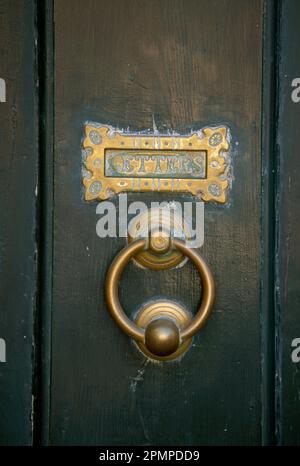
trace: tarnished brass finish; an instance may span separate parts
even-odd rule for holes
[[[115,258],[112,263],[106,276],[105,289],[106,299],[109,311],[117,324],[121,329],[135,340],[138,341],[144,342],[144,337],[145,331],[128,318],[124,312],[120,303],[118,295],[118,287],[121,276],[122,273],[128,263],[133,257],[144,249],[146,245],[146,240],[140,239],[133,242],[122,250]]]
[[[199,272],[202,283],[202,296],[200,308],[192,320],[185,320],[184,324],[180,325],[180,319],[174,318],[174,313],[169,315],[171,319],[180,330],[179,339],[180,343],[178,348],[172,353],[164,356],[151,353],[159,346],[159,342],[165,334],[167,341],[162,350],[156,349],[157,352],[169,352],[175,346],[176,338],[176,329],[171,325],[167,328],[165,320],[167,311],[163,311],[163,306],[161,302],[153,304],[150,310],[148,305],[135,322],[131,321],[127,316],[123,310],[118,297],[118,285],[123,271],[129,261],[138,254],[146,247],[147,243],[146,239],[137,239],[122,250],[116,257],[111,265],[106,278],[105,291],[108,308],[117,325],[137,342],[141,350],[150,357],[157,359],[162,358],[166,358],[173,359],[182,353],[181,349],[185,350],[183,344],[191,344],[187,341],[203,327],[211,312],[215,294],[215,289],[213,277],[209,268],[205,261],[195,249],[188,248],[185,243],[180,240],[173,238],[172,241],[174,247],[193,261]],[[152,321],[163,317],[162,326],[160,330],[152,325],[148,331],[147,326]],[[174,304],[168,301],[163,301],[164,305],[169,309],[174,309]],[[144,329],[143,325],[144,321],[142,315],[147,314],[146,325]],[[175,305],[180,310],[179,314],[183,312],[186,316],[186,312],[179,305]],[[154,317],[148,321],[151,311]],[[147,343],[145,339],[147,333]],[[180,349],[180,353],[176,354]]]
[[[166,232],[157,230],[152,233],[149,240],[149,249],[156,254],[163,254],[167,253],[170,249],[171,245],[171,239],[168,233]]]
[[[145,343],[138,342],[137,344],[140,350],[150,358],[157,360],[164,361],[176,359],[186,352],[192,342],[192,338],[181,340],[180,331],[189,324],[192,318],[191,314],[177,303],[164,300],[146,304],[138,314],[135,319],[136,324],[141,327],[146,329],[145,336]],[[167,342],[163,341],[161,345],[161,337],[167,334]],[[164,321],[168,321],[169,325],[167,327]],[[172,344],[174,352],[170,351]],[[177,333],[176,328],[178,331],[178,344],[177,341]],[[161,353],[165,350],[165,354]]]
[[[224,126],[213,128],[208,127],[189,135],[130,134],[116,130],[109,126],[101,126],[93,124],[85,124],[85,138],[83,144],[83,180],[86,200],[103,200],[121,192],[188,192],[199,197],[204,201],[226,202],[228,183],[226,172],[228,166],[224,152],[228,152],[229,146],[228,129]]]
[[[174,352],[178,349],[180,341],[179,329],[174,321],[160,317],[155,320],[149,323],[145,330],[145,347],[153,354],[162,357],[168,356],[175,353]]]
[[[215,297],[215,285],[213,276],[208,265],[196,249],[188,248],[185,243],[174,238],[173,241],[173,245],[193,262],[198,270],[202,284],[202,294],[201,303],[198,311],[193,320],[181,332],[181,339],[184,340],[193,336],[203,327],[211,313]]]
[[[165,208],[152,208],[136,216],[130,223],[128,230],[128,242],[130,243],[137,238],[147,238],[150,233],[148,248],[139,253],[134,260],[144,267],[156,270],[168,269],[177,266],[185,260],[185,256],[172,245],[172,237],[175,236],[187,240],[191,238],[190,226],[182,219],[181,215],[176,214],[176,211],[172,212]],[[158,229],[149,233],[149,226],[157,224]]]

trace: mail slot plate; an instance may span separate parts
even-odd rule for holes
[[[229,149],[229,131],[226,126],[208,127],[193,132],[189,135],[145,133],[135,134],[114,129],[110,126],[88,123],[85,126],[85,137],[83,143],[83,184],[85,188],[85,200],[103,200],[121,192],[187,192],[204,200],[225,203],[228,197],[230,156]]]

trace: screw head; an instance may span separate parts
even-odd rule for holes
[[[163,231],[155,231],[151,233],[149,241],[149,249],[153,252],[157,254],[163,254],[169,251],[171,244],[171,240],[170,235]]]

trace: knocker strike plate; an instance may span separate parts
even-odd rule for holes
[[[229,138],[228,129],[224,126],[213,128],[206,127],[189,135],[132,134],[116,130],[109,126],[103,126],[92,124],[86,124],[83,145],[83,184],[85,188],[85,200],[105,200],[116,194],[123,192],[186,192],[199,197],[204,201],[226,202],[229,183],[227,174],[228,162]]]

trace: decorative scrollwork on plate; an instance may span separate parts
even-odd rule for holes
[[[225,126],[204,128],[189,135],[181,135],[133,134],[116,130],[110,126],[87,123],[85,127],[85,137],[83,143],[83,184],[85,188],[85,200],[105,200],[116,194],[123,192],[186,192],[199,197],[204,201],[226,202],[229,183],[227,172],[229,157],[229,129]]]

